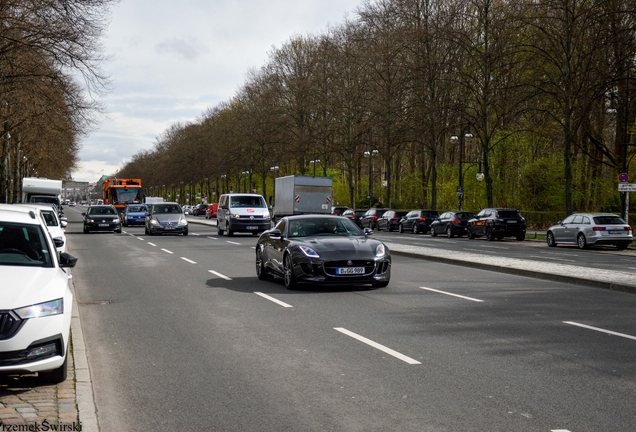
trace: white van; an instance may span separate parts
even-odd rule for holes
[[[267,204],[263,196],[255,194],[243,193],[245,194],[234,193],[232,194],[224,194],[220,196],[217,214],[217,231],[220,236],[227,231],[227,235],[230,236],[237,232],[248,232],[257,235],[271,228],[271,219]]]

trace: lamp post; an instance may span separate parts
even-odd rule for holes
[[[277,152],[275,148],[274,151],[274,156],[270,170],[273,174],[273,180],[274,178],[273,187],[273,194],[275,200],[276,187],[276,184],[277,172],[279,169],[277,157]],[[269,201],[270,207],[272,204],[271,195]]]
[[[465,141],[472,141],[473,135],[469,132],[462,133],[458,136],[454,135],[450,137],[451,143],[455,144],[459,143],[459,178],[458,180],[459,184],[457,188],[458,204],[458,210],[462,212],[463,208],[464,182],[464,176],[463,165],[467,164],[471,165],[478,164],[479,168],[476,177],[477,181],[483,181],[484,177],[482,170],[482,165],[481,161],[471,162],[464,161],[464,145]]]
[[[242,176],[248,176],[250,173],[249,169],[241,173]],[[247,178],[246,181],[243,187],[243,192],[246,193],[247,193]]]
[[[369,194],[368,192],[369,207],[372,207],[373,184],[374,169],[373,168],[373,158],[380,152],[376,149],[370,150],[372,151],[366,150],[362,156],[370,158],[369,184]]]
[[[221,176],[222,182],[224,178],[225,180],[225,184],[224,193],[227,193],[228,191],[227,179],[227,175],[226,174],[222,174]]]
[[[207,177],[203,179],[206,184],[206,193],[205,197],[206,199],[206,203],[210,203],[211,202],[209,198],[210,193],[209,188],[210,190],[209,183],[209,178]]]
[[[315,178],[316,174],[316,164],[319,164],[321,162],[320,159],[310,160],[309,163],[311,165],[313,165],[313,175]]]

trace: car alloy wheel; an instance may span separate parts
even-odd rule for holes
[[[400,223],[398,228],[398,232],[400,233],[404,233],[404,229],[403,224]]]
[[[493,231],[491,228],[487,228],[485,233],[488,241],[493,241],[495,240],[495,236]]]
[[[549,231],[546,236],[546,240],[547,244],[549,247],[553,247],[557,246],[557,243],[555,241],[553,233],[550,231]]]
[[[577,237],[577,244],[580,249],[586,249],[589,247],[586,241],[585,235],[581,233]]]
[[[271,278],[267,271],[266,267],[265,267],[261,249],[257,246],[256,255],[256,270],[257,276],[259,280],[266,280]]]
[[[412,232],[415,234],[418,234],[419,232],[418,227],[416,223],[414,223],[412,228]]]
[[[453,231],[452,233],[452,228],[449,226],[448,225],[446,233],[448,238],[453,238],[454,236]]]

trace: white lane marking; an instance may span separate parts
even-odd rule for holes
[[[256,249],[256,247],[254,246],[250,247],[253,249]]]
[[[226,280],[232,280],[231,278],[224,275],[213,270],[207,270],[211,273],[217,276]]]
[[[571,260],[562,258],[550,257],[546,259],[569,262],[574,262],[577,260]],[[532,258],[538,258],[545,259],[547,258],[543,256],[534,256],[532,255],[527,257]]]
[[[138,240],[143,241],[144,241],[144,238],[138,237],[137,238]]]
[[[429,239],[429,241],[434,242],[441,242],[451,244],[455,244],[458,242],[449,240],[433,239]]]
[[[636,337],[634,336],[629,335],[612,331],[603,329],[574,322],[568,321],[564,321],[565,324],[573,325],[576,326],[608,334],[626,338],[634,340],[636,340]]]
[[[147,243],[150,245],[156,247],[157,245],[153,243],[149,242]]]
[[[196,264],[197,263],[185,257],[179,257],[183,260],[188,262],[192,264]]]
[[[564,429],[555,429],[551,430],[551,432],[571,432],[570,430]]]
[[[173,254],[173,252],[166,249],[160,249],[163,251],[170,254]]]
[[[240,245],[242,244],[230,241],[225,241],[228,243],[236,245]]]
[[[199,236],[201,235],[197,233],[190,233],[190,235]]]
[[[259,292],[255,292],[255,294],[260,296],[264,298],[280,305],[281,306],[288,308],[292,308],[293,306],[290,305],[274,298],[263,293]]]
[[[483,245],[482,247],[486,248],[499,249],[506,249],[506,250],[510,248],[506,247],[497,246],[487,245]]]
[[[486,253],[495,254],[499,252],[485,250],[475,249],[465,248],[462,250],[468,251],[472,251],[482,253]]]
[[[218,240],[218,237],[208,236],[206,237],[210,239]]]
[[[447,292],[434,289],[425,287],[420,287],[420,289],[427,290],[443,294],[460,298],[476,302],[484,302],[484,300],[477,299],[460,295]]]
[[[402,354],[389,348],[343,328],[335,328],[333,329],[351,337],[371,346],[375,348],[399,359],[409,364],[422,364],[420,362]]]

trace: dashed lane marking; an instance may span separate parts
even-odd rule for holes
[[[160,249],[163,251],[170,254],[173,254],[173,252],[166,249]]]
[[[420,287],[420,289],[426,290],[443,294],[460,298],[476,302],[484,302],[484,300],[482,300],[465,296],[460,295],[447,292],[430,288],[424,287]]]
[[[211,273],[217,276],[226,280],[230,281],[233,280],[229,277],[217,272],[213,270],[207,270]]]
[[[196,264],[196,262],[189,259],[185,257],[179,257],[183,260],[192,264]]]
[[[150,245],[156,247],[157,245],[153,243],[149,242],[147,243]]]
[[[255,294],[260,296],[268,300],[287,308],[291,308],[294,307],[290,305],[272,297],[261,292],[255,292]]]
[[[398,352],[364,337],[350,331],[344,328],[335,328],[333,329],[353,338],[386,353],[403,361],[407,363],[413,365],[420,364],[422,363]]]
[[[242,244],[230,241],[225,241],[228,243],[236,245],[240,245]]]
[[[584,328],[604,333],[629,339],[636,340],[636,337],[634,336],[629,335],[599,328],[579,323],[568,321],[562,321],[566,324],[567,324]]]

